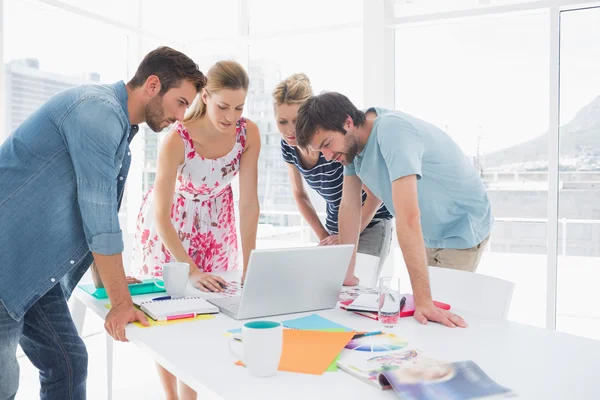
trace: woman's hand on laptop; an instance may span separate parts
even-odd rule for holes
[[[197,288],[202,291],[207,292],[222,292],[227,286],[227,282],[223,279],[219,277],[202,272],[198,270],[198,271],[192,273],[189,277],[190,282]]]

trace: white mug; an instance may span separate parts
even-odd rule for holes
[[[182,262],[170,262],[164,264],[162,272],[163,285],[160,285],[157,281],[157,276],[154,277],[154,284],[161,288],[165,288],[168,295],[174,298],[179,297],[183,297],[185,294],[185,290],[187,285],[189,273],[189,264]]]
[[[251,375],[257,377],[266,377],[275,375],[278,369],[283,349],[283,327],[281,323],[269,321],[254,321],[244,324],[242,331],[242,336],[243,354],[238,354],[231,346],[235,337],[231,338],[229,344],[230,352],[241,360],[246,366]]]

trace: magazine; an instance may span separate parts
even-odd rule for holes
[[[433,359],[423,355],[421,350],[407,347],[407,341],[392,334],[385,334],[352,339],[341,353],[337,363],[338,368],[359,379],[381,390],[393,388],[401,400],[447,400],[470,399],[497,399],[515,396],[513,391],[496,383],[473,361],[465,361],[450,363]]]
[[[385,352],[384,353],[355,351],[347,349],[343,350],[337,363],[338,368],[373,386],[383,390],[392,388],[387,381],[379,379],[380,374],[386,370],[395,369],[401,366],[416,362],[419,357],[422,357],[421,351],[417,349],[413,349]]]
[[[400,399],[407,400],[448,400],[471,399],[497,399],[515,396],[513,391],[500,385],[487,376],[475,362],[469,360],[451,363],[437,362],[417,362],[394,369],[383,370],[379,377],[380,385],[391,385]]]

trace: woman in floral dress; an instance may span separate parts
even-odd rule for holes
[[[239,209],[244,275],[247,267],[250,253],[255,247],[259,210],[257,191],[257,164],[260,148],[260,138],[258,126],[241,116],[248,89],[248,76],[242,67],[235,61],[220,61],[209,70],[207,85],[189,111],[183,123],[176,123],[165,139],[159,153],[156,182],[144,198],[138,218],[133,256],[138,278],[162,275],[162,264],[172,261],[187,262],[190,266],[190,281],[201,290],[219,292],[227,282],[209,272],[230,270],[238,268],[238,246],[233,195],[230,182],[239,174]],[[168,399],[195,398],[195,392],[180,381],[180,392],[178,397],[176,378],[158,365],[159,373]]]

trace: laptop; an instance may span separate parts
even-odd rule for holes
[[[354,245],[330,245],[284,249],[252,250],[241,296],[226,298],[206,299],[219,308],[220,312],[238,320],[334,308],[337,303],[339,294],[353,253]]]

